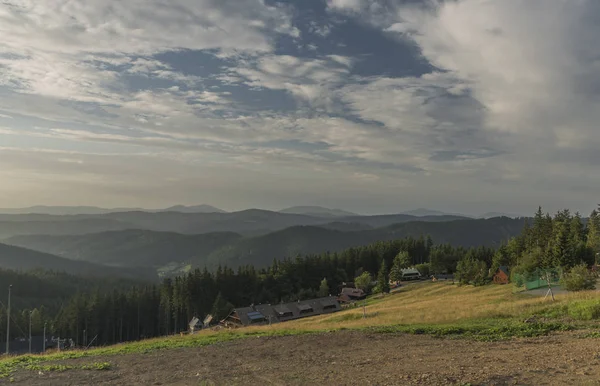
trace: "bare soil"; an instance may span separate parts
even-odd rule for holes
[[[96,361],[109,361],[112,369],[103,371],[75,370],[41,373],[23,370],[14,375],[12,384],[43,385],[268,385],[532,385],[600,385],[600,339],[580,338],[581,333],[563,333],[541,338],[518,339],[499,342],[480,342],[399,334],[375,334],[353,331],[285,337],[261,337],[197,348],[176,349],[142,354],[80,359],[56,362],[71,365],[80,365]]]

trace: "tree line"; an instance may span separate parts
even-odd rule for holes
[[[502,265],[510,268],[511,275],[520,275],[529,276],[541,269],[551,269],[557,272],[563,272],[568,277],[570,271],[576,267],[578,272],[585,272],[585,268],[597,263],[600,252],[600,215],[597,210],[593,210],[589,217],[585,221],[578,212],[573,214],[567,209],[559,211],[552,216],[539,207],[532,220],[526,220],[521,235],[512,238],[506,243],[499,247],[493,256],[491,262],[472,256],[466,256],[458,262],[456,279],[461,282],[479,285],[487,282],[492,274]]]

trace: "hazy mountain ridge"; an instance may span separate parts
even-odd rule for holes
[[[239,265],[251,264],[260,267],[270,264],[273,260],[307,254],[339,251],[352,247],[356,247],[376,242],[412,237],[431,236],[436,244],[450,244],[456,246],[470,247],[483,246],[499,246],[510,238],[519,234],[523,230],[524,222],[520,219],[497,218],[493,219],[458,220],[446,222],[430,222],[418,221],[402,223],[371,230],[346,232],[315,226],[297,226],[258,237],[241,239],[236,245],[226,247],[216,251],[210,255],[207,262],[208,266],[213,266],[220,263],[235,267]]]
[[[219,232],[233,232],[248,236],[255,236],[272,232],[299,225],[324,225],[332,222],[332,218],[283,213],[256,209],[237,212],[220,213],[145,212],[141,211],[108,213],[99,215],[67,215],[63,216],[36,214],[0,214],[0,239],[21,235],[77,235],[110,231],[134,229],[192,234]],[[386,215],[335,217],[336,222],[361,224],[377,228],[408,221],[449,221],[467,218],[456,216],[431,216],[421,217],[399,214]]]
[[[188,235],[170,232],[159,232],[144,230],[125,230],[96,233],[83,235],[53,236],[44,235],[34,236],[17,236],[4,240],[7,244],[19,246],[39,251],[47,252],[64,258],[118,266],[146,266],[159,267],[172,262],[180,262],[204,258],[218,248],[234,243],[243,236],[235,233],[211,233],[195,235]]]
[[[294,226],[256,237],[243,237],[234,233],[210,233],[195,235],[187,235],[175,233],[131,230],[75,236],[21,236],[8,239],[7,243],[40,251],[45,251],[68,258],[108,264],[159,266],[170,262],[191,263],[197,267],[208,266],[212,268],[219,264],[234,266],[252,264],[258,267],[270,264],[272,260],[307,254],[341,250],[380,241],[430,235],[436,243],[448,243],[467,247],[474,246],[497,246],[522,230],[524,221],[506,218],[497,218],[488,220],[458,220],[443,222],[415,221],[388,225],[374,229],[352,229],[357,226],[370,226],[366,224],[346,223],[331,223],[320,226]],[[335,227],[350,225],[351,229],[339,230]],[[381,219],[371,219],[371,223],[380,223]]]
[[[96,276],[130,278],[152,280],[157,280],[156,271],[142,267],[115,268],[89,262],[77,261],[42,252],[11,245],[0,244],[0,268],[18,271],[24,271],[38,269],[53,271],[85,276]]]
[[[340,217],[359,216],[358,214],[343,210],[339,209],[332,209],[319,206],[296,206],[284,209],[279,211],[280,213],[297,214],[302,214],[317,217]]]
[[[48,206],[42,205],[20,208],[0,208],[0,214],[35,214],[56,215],[60,216],[67,215],[96,215],[121,212],[135,212],[140,211],[153,213],[160,212],[167,212],[169,211],[185,213],[225,213],[225,211],[210,205],[202,204],[192,206],[176,205],[163,209],[149,209],[128,207],[112,208],[105,208],[93,206]]]

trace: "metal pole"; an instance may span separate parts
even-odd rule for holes
[[[44,322],[43,337],[43,348],[42,352],[45,353],[46,349],[46,322]]]
[[[9,355],[10,339],[10,319],[11,299],[11,293],[12,285],[9,285],[8,292],[8,297],[7,318],[7,324],[6,345],[6,355]]]
[[[32,315],[33,311],[30,311],[29,322],[29,354],[33,353],[32,352]]]

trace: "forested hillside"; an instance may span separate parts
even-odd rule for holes
[[[187,235],[169,232],[159,232],[143,230],[127,230],[123,231],[95,233],[77,236],[16,236],[5,241],[10,244],[50,253],[66,258],[119,266],[148,266],[159,267],[170,262],[201,261],[213,251],[224,246],[233,244],[242,237],[238,234],[229,232],[194,235]]]
[[[131,280],[106,276],[99,278],[71,275],[63,273],[38,270],[27,272],[18,272],[0,269],[0,341],[4,340],[3,334],[6,330],[6,300],[8,296],[8,286],[12,285],[11,304],[12,308],[11,317],[14,336],[24,337],[28,325],[29,315],[28,310],[32,310],[33,335],[41,335],[44,321],[51,327],[54,320],[73,296],[78,293],[111,293],[115,291],[127,291],[136,286],[141,286],[143,282],[136,280]]]
[[[378,241],[385,241],[412,237],[416,238],[429,235],[440,243],[466,247],[489,246],[494,246],[498,247],[521,232],[525,223],[524,219],[497,218],[488,220],[463,220],[447,222],[413,222],[398,224],[388,227],[373,230],[345,232],[317,227],[294,227],[260,237],[241,239],[234,245],[219,249],[210,255],[206,261],[207,267],[213,267],[220,263],[233,267],[250,264],[256,267],[263,267],[271,263],[275,259],[280,259],[299,255],[319,253],[325,251],[336,252],[350,247],[366,245]]]
[[[457,248],[447,245],[436,246],[430,238],[409,239],[375,243],[362,247],[348,249],[339,253],[325,253],[280,261],[260,270],[250,266],[233,269],[220,266],[213,274],[207,270],[196,270],[180,278],[165,280],[160,286],[142,285],[124,291],[116,288],[111,292],[83,291],[73,296],[55,315],[48,317],[51,332],[82,342],[83,330],[87,330],[89,336],[99,335],[99,344],[106,344],[177,332],[186,328],[187,322],[195,315],[201,317],[210,312],[218,319],[224,316],[234,305],[243,306],[253,303],[273,303],[316,297],[322,289],[322,280],[326,278],[329,293],[336,294],[342,282],[353,281],[355,277],[366,271],[376,273],[384,260],[391,267],[396,256],[404,254],[409,258],[408,264],[426,263],[431,260],[437,268],[452,271],[459,259],[468,256],[491,261],[493,250],[483,248],[473,249]],[[17,288],[14,293],[17,297]]]
[[[5,241],[10,244],[50,253],[71,259],[123,266],[143,265],[157,267],[172,262],[189,263],[196,267],[214,269],[220,264],[235,268],[241,265],[252,265],[258,268],[266,267],[275,259],[325,252],[336,252],[351,247],[363,246],[374,242],[430,235],[441,243],[467,247],[482,246],[498,246],[520,233],[525,223],[524,219],[496,218],[488,220],[463,220],[440,222],[413,222],[397,224],[388,227],[373,229],[363,224],[338,222],[321,226],[296,226],[262,236],[244,238],[234,233],[211,233],[194,235],[136,230],[131,230],[72,236],[16,236]],[[351,230],[343,231],[329,228],[340,228],[346,225],[351,228],[368,227],[364,230]],[[368,221],[379,222],[380,217]]]
[[[72,274],[85,276],[106,277],[114,277],[131,278],[143,280],[156,280],[157,276],[155,271],[144,267],[128,268],[115,268],[87,262],[75,261],[48,254],[9,245],[0,244],[0,269],[19,270],[25,271],[36,269],[41,269]]]

